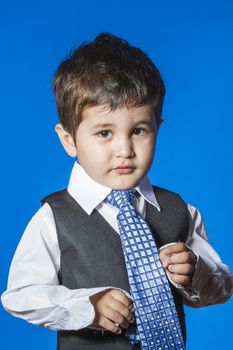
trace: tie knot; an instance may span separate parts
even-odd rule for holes
[[[125,205],[129,204],[133,205],[133,201],[135,194],[132,190],[112,190],[112,191],[106,198],[106,202],[115,207],[120,209]]]

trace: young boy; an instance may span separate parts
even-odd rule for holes
[[[45,198],[42,206],[29,223],[20,242],[11,265],[7,290],[2,296],[2,303],[7,311],[32,323],[58,331],[58,348],[62,350],[87,349],[185,349],[185,327],[183,303],[195,307],[222,303],[230,298],[232,291],[232,278],[228,268],[220,259],[208,242],[204,225],[199,210],[186,203],[176,194],[151,185],[146,175],[150,167],[154,154],[157,134],[161,121],[161,113],[165,89],[160,73],[146,54],[119,38],[102,32],[95,40],[76,49],[69,59],[61,63],[54,78],[54,90],[60,121],[55,129],[68,155],[78,158],[73,168],[67,190],[58,192]],[[136,284],[140,268],[136,266],[136,255],[141,255],[141,269],[147,268],[141,291]],[[111,202],[114,195],[133,198],[129,205],[124,202],[118,207]],[[133,232],[136,226],[137,249],[125,238],[128,232]],[[121,216],[127,216],[130,210],[133,214],[126,228],[122,223]],[[145,306],[138,295],[144,295],[146,288],[149,293]],[[140,245],[145,249],[149,245],[153,254],[149,255],[148,250],[139,251]],[[171,336],[175,323],[177,334]],[[129,255],[135,259],[129,262]],[[151,320],[146,319],[150,313]],[[159,283],[155,282],[159,275]]]

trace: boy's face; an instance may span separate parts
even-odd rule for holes
[[[115,189],[128,189],[137,185],[142,177],[146,174],[152,162],[154,153],[157,132],[157,128],[154,108],[151,104],[145,106],[128,109],[125,107],[120,108],[115,111],[111,111],[103,106],[97,106],[89,108],[83,111],[83,116],[76,133],[75,143],[73,142],[71,153],[65,146],[68,153],[73,156],[77,156],[79,162],[89,176],[102,185]]]

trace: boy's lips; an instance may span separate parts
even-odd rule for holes
[[[132,173],[135,169],[135,167],[128,165],[123,165],[125,166],[121,165],[123,166],[119,166],[113,169],[118,173],[121,174],[128,174]]]

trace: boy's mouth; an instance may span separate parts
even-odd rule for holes
[[[121,166],[114,168],[115,171],[120,174],[129,174],[131,173],[136,169],[132,166]]]

